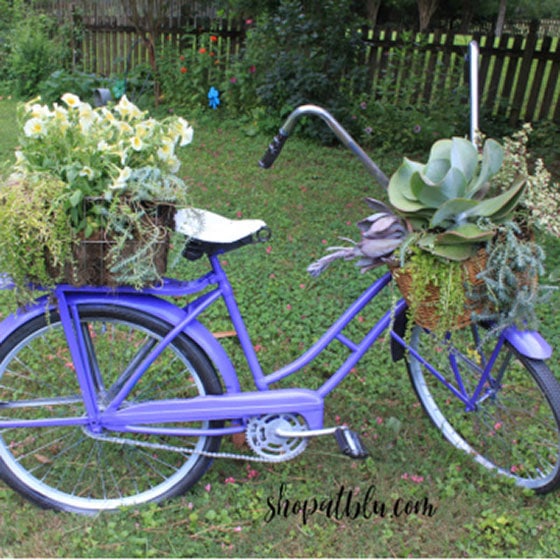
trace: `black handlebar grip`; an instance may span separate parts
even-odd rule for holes
[[[261,159],[260,158],[259,164],[262,168],[266,169],[270,168],[276,159],[279,155],[288,137],[281,129],[278,134],[274,138]]]

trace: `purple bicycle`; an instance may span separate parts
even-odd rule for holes
[[[220,452],[221,438],[244,432],[253,461],[284,462],[301,454],[310,438],[333,433],[343,453],[357,459],[368,454],[358,435],[344,426],[324,427],[324,401],[384,331],[390,330],[392,359],[405,361],[414,388],[428,416],[451,444],[471,455],[482,466],[513,478],[517,484],[544,494],[560,486],[560,386],[545,362],[553,350],[538,332],[510,329],[488,335],[483,325],[473,325],[454,331],[442,339],[420,326],[406,326],[406,304],[403,299],[385,312],[360,341],[352,340],[345,329],[392,282],[388,272],[372,283],[309,349],[293,362],[272,373],[263,373],[219,255],[270,237],[266,224],[259,220],[231,220],[203,210],[180,210],[176,227],[188,237],[183,255],[189,259],[208,258],[209,268],[203,276],[187,281],[168,279],[160,286],[146,289],[58,286],[31,306],[4,320],[0,327],[0,476],[9,486],[42,507],[88,514],[167,499],[186,491],[198,481],[216,457],[249,457]],[[242,391],[234,366],[220,343],[198,319],[202,312],[223,299],[254,381],[254,390]],[[319,389],[271,387],[309,364],[334,340],[347,348],[347,359]],[[265,168],[274,161],[300,114],[320,116],[382,184],[387,178],[329,113],[315,106],[303,106],[292,113],[260,162]],[[189,304],[179,308],[168,297],[189,296]]]

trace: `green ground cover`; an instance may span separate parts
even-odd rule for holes
[[[507,556],[550,557],[560,554],[559,495],[534,496],[475,466],[470,459],[446,444],[424,416],[410,386],[403,363],[392,364],[386,342],[378,343],[327,401],[326,425],[344,422],[361,433],[372,455],[363,462],[343,458],[330,438],[313,441],[305,453],[290,463],[274,465],[220,458],[193,491],[168,503],[88,518],[39,510],[0,483],[0,556],[7,557],[315,557],[435,557]],[[383,196],[358,162],[342,149],[326,148],[293,137],[273,169],[264,172],[256,164],[270,138],[247,135],[238,123],[203,119],[195,123],[195,141],[185,152],[182,171],[191,187],[192,204],[231,216],[263,218],[274,231],[270,243],[245,248],[224,257],[263,367],[267,373],[300,353],[372,279],[373,274],[362,275],[349,263],[339,263],[317,280],[310,279],[305,267],[343,236],[356,238],[355,221],[365,215],[364,196]],[[304,520],[300,508],[305,500],[347,498],[350,491],[355,506],[369,493],[377,503],[377,513],[367,516],[354,509],[337,517],[317,513]],[[16,144],[14,102],[3,99],[0,103],[0,161],[7,160]],[[295,381],[315,386],[328,375],[338,356],[334,353],[295,377]],[[558,308],[558,298],[542,310],[544,332],[551,341],[559,340],[560,318],[549,310]],[[244,384],[249,384],[235,338],[223,340],[240,369]],[[227,330],[223,310],[217,309],[208,319],[215,331]],[[203,264],[173,262],[177,275],[195,274]],[[552,269],[560,264],[557,240],[547,242]],[[385,155],[378,163],[390,174],[401,156]],[[419,514],[405,514],[407,503],[420,505]],[[391,304],[389,295],[371,314]],[[223,450],[246,453],[228,442]],[[362,317],[364,326],[374,320],[369,314]],[[560,374],[557,356],[551,366]],[[399,515],[381,515],[383,508]]]

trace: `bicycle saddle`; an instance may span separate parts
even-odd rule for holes
[[[270,230],[264,221],[255,219],[243,219],[233,220],[207,210],[190,208],[177,211],[175,218],[175,230],[187,236],[188,240],[183,255],[190,260],[196,260],[204,254],[212,255],[225,252],[251,243],[268,240],[270,236]]]

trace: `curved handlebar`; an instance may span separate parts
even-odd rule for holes
[[[294,110],[288,117],[276,136],[268,147],[265,153],[259,162],[260,166],[266,169],[272,166],[274,162],[279,155],[286,141],[293,129],[298,119],[304,115],[311,115],[320,117],[329,127],[338,139],[357,156],[369,172],[383,188],[387,188],[389,181],[387,177],[334,117],[327,111],[319,106],[311,105],[302,105]]]

